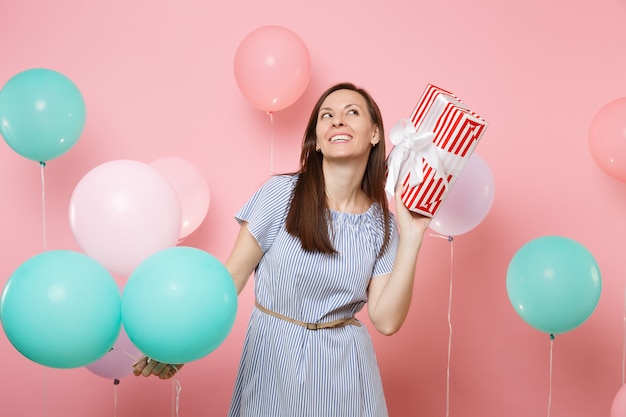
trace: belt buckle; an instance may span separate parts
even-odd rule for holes
[[[319,327],[317,323],[306,323],[306,329],[310,330],[314,330],[315,331],[319,329]]]

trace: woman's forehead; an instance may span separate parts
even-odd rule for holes
[[[346,89],[340,89],[342,90],[337,90],[329,94],[322,103],[321,108],[328,107],[344,107],[349,105],[354,104],[358,105],[362,107],[366,105],[365,98],[359,93],[355,91]]]

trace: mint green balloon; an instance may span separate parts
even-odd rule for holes
[[[506,282],[507,292],[511,303],[518,315],[531,326],[543,332],[555,335],[570,331],[582,324],[594,311],[598,303],[602,286],[600,270],[593,256],[583,245],[571,239],[558,236],[545,236],[533,240],[521,247],[513,257],[507,269]]]
[[[0,134],[6,142],[15,152],[28,159],[40,162],[46,162],[58,157],[67,152],[77,141],[84,130],[86,111],[83,96],[77,87],[68,77],[54,70],[36,68],[23,71],[12,77],[0,91]]]
[[[75,368],[85,366],[103,357],[113,347],[121,329],[121,300],[119,288],[110,273],[93,259],[81,253],[64,250],[44,252],[29,259],[17,268],[5,285],[0,302],[0,312],[3,328],[8,339],[19,352],[29,359],[39,364],[54,368]]]
[[[237,308],[237,293],[232,277],[224,265],[210,254],[196,248],[179,246],[166,249],[156,253],[141,263],[128,278],[122,296],[122,319],[125,331],[132,342],[141,352],[158,361],[173,364],[187,363],[201,358],[209,354],[223,342],[231,330],[235,320]]]

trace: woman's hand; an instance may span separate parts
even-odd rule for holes
[[[401,190],[397,188],[395,195],[396,218],[397,218],[401,236],[408,237],[410,233],[414,233],[414,237],[421,239],[423,235],[428,228],[432,219],[432,218],[410,211],[401,200]]]
[[[184,364],[167,364],[153,360],[144,355],[138,361],[133,364],[133,372],[135,376],[143,375],[145,378],[153,374],[161,379],[168,379],[174,376],[178,370],[182,368]]]

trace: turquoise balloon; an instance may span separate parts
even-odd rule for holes
[[[237,308],[237,293],[232,277],[223,264],[210,254],[196,248],[179,246],[166,249],[156,253],[141,263],[128,278],[122,296],[122,321],[128,336],[135,346],[146,355],[161,362],[176,364],[185,363],[200,359],[215,350],[225,339],[230,332],[235,320]]]
[[[54,368],[75,368],[84,366],[101,358],[113,347],[121,328],[121,299],[118,286],[108,271],[94,260],[81,253],[61,250],[44,252],[31,258],[18,267],[8,280],[3,290],[0,305],[2,325],[8,339],[19,352],[29,359],[39,364]]]
[[[512,259],[507,269],[506,284],[509,299],[517,314],[527,323],[540,331],[554,335],[567,332],[579,326],[590,316],[597,306],[601,292],[601,273],[594,258],[583,245],[571,239],[558,236],[546,236],[532,240],[519,249]]]
[[[74,83],[64,75],[53,70],[37,68],[21,72],[11,78],[0,91],[0,134],[11,148],[23,157],[40,162],[45,162],[56,158],[65,153],[77,142],[84,128],[86,111],[82,95]]]

